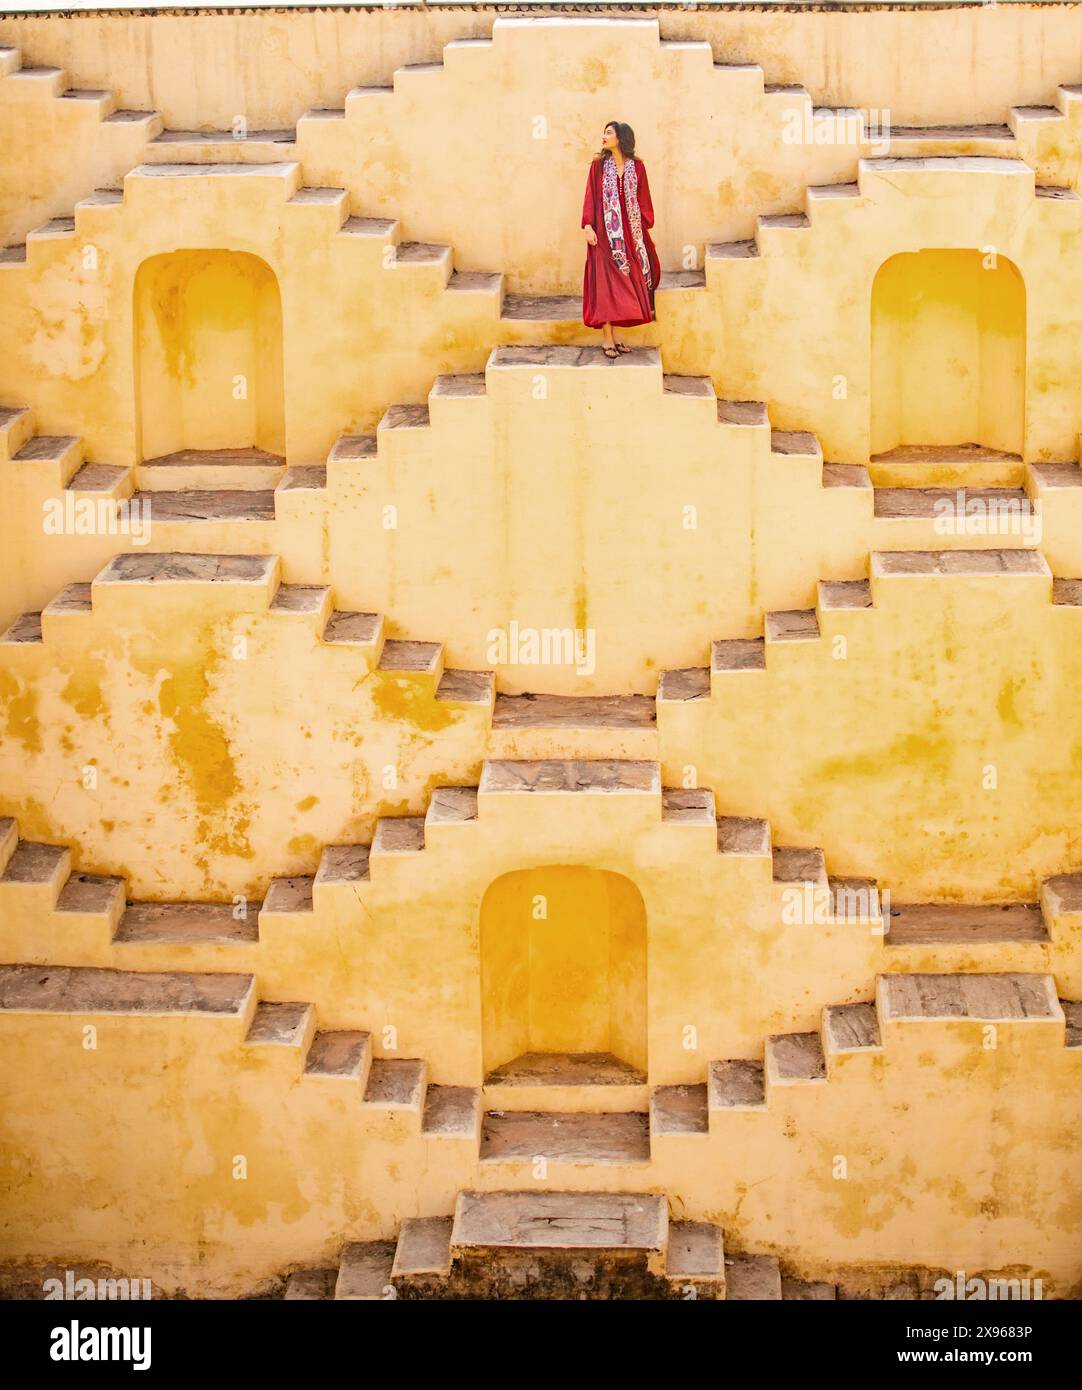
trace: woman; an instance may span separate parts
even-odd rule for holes
[[[646,325],[654,318],[654,295],[660,275],[659,259],[649,233],[655,219],[644,164],[635,157],[635,135],[629,124],[613,121],[605,126],[601,149],[590,168],[581,218],[587,244],[583,291],[583,322],[589,327],[602,329],[605,356],[614,360],[631,348],[615,340],[613,328]]]

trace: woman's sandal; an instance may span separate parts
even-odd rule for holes
[[[616,360],[620,354],[618,347],[613,347],[605,346],[603,349],[604,355],[611,360]]]
[[[633,349],[628,345],[624,343],[616,343],[615,345],[616,349],[619,354],[629,354]]]

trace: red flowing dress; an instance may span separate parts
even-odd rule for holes
[[[651,270],[652,283],[647,285],[632,237],[622,175],[617,177],[629,272],[625,275],[614,262],[605,226],[602,189],[603,159],[591,163],[585,194],[581,225],[592,227],[597,237],[597,245],[587,245],[583,290],[583,322],[587,327],[600,328],[607,322],[619,327],[637,326],[651,322],[654,316],[654,293],[660,277],[659,259],[648,230],[654,223],[654,213],[644,164],[636,158],[637,194],[643,240]]]

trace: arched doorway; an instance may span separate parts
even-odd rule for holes
[[[576,1057],[605,1057],[643,1074],[647,1068],[647,959],[645,903],[634,883],[619,874],[580,865],[525,869],[505,874],[489,887],[482,902],[480,926],[484,1070],[486,1074],[526,1056],[565,1059],[573,1069]]]
[[[1024,282],[1016,266],[1000,255],[976,250],[927,249],[893,256],[880,267],[873,284],[871,307],[871,453],[876,456],[902,446],[975,444],[1019,455],[1023,449],[1026,343]]]
[[[267,263],[248,253],[213,249],[177,251],[149,258],[140,266],[135,283],[136,373],[142,459],[185,450],[221,450],[255,448],[274,454],[285,453],[281,303],[277,279]]]

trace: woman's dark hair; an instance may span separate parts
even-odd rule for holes
[[[635,137],[633,129],[627,123],[615,121],[606,122],[606,129],[610,126],[614,129],[616,135],[619,148],[625,159],[635,158]],[[611,157],[611,152],[603,147],[595,156],[596,161]]]

